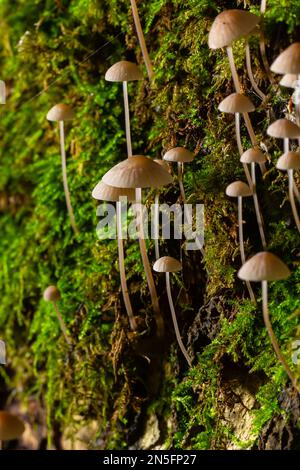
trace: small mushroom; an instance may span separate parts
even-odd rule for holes
[[[153,267],[154,271],[159,272],[165,273],[166,277],[166,286],[169,304],[173,322],[176,336],[178,344],[187,362],[190,367],[192,366],[192,362],[184,345],[182,341],[177,321],[176,314],[172,297],[170,282],[170,272],[176,272],[181,271],[182,267],[180,262],[174,258],[167,256],[165,256],[160,258],[154,263]]]
[[[300,234],[300,223],[299,216],[295,202],[294,193],[295,183],[293,174],[294,170],[300,170],[300,154],[295,152],[287,152],[280,157],[276,165],[277,169],[284,171],[287,171],[288,175],[289,187],[289,198],[294,218],[297,228]]]
[[[48,286],[44,292],[43,296],[45,301],[48,301],[52,302],[54,309],[60,325],[61,330],[64,336],[66,341],[69,346],[72,346],[72,343],[68,335],[66,326],[59,309],[57,302],[61,299],[61,295],[57,287],[55,286]]]
[[[77,226],[76,226],[74,214],[71,202],[70,193],[68,183],[67,174],[66,159],[65,144],[64,121],[68,121],[74,119],[74,112],[71,107],[65,104],[61,103],[51,108],[47,115],[47,119],[50,121],[59,122],[60,143],[62,166],[62,172],[64,189],[67,208],[69,214],[71,225],[73,229],[75,234],[79,233]]]
[[[7,441],[19,439],[23,433],[25,429],[24,423],[16,416],[9,413],[5,411],[0,411],[0,449],[2,449],[2,442]]]
[[[105,75],[105,80],[112,82],[122,82],[123,84],[124,109],[125,115],[125,125],[126,133],[127,151],[128,157],[132,155],[131,131],[130,128],[130,116],[129,107],[128,92],[127,81],[135,81],[142,80],[143,76],[137,64],[127,61],[120,61],[111,66],[107,71]]]
[[[274,350],[279,360],[282,364],[297,391],[300,392],[297,381],[281,351],[272,327],[269,314],[268,303],[268,282],[286,279],[290,276],[290,271],[286,265],[275,255],[269,252],[260,252],[255,255],[246,262],[241,268],[238,273],[239,278],[246,281],[261,282],[262,284],[263,316],[266,328],[268,332]]]
[[[153,78],[154,74],[152,65],[147,48],[143,32],[141,25],[137,7],[136,2],[135,0],[130,0],[131,2],[132,11],[139,42],[142,52],[147,71],[149,79],[151,80]]]
[[[242,202],[242,197],[248,197],[252,195],[252,191],[249,186],[245,183],[241,181],[236,181],[227,186],[226,191],[226,196],[233,197],[238,199],[238,218],[239,236],[239,240],[241,259],[243,265],[246,262],[244,246],[243,227]],[[250,282],[246,281],[246,283],[251,300],[254,303],[256,303],[255,295],[251,286]]]
[[[154,211],[154,236],[155,250],[155,254],[156,260],[160,258],[159,249],[159,192],[157,189],[155,194]],[[167,171],[169,172],[169,167],[167,162],[161,159],[154,159],[155,162],[163,167]]]
[[[294,74],[285,74],[279,83],[282,86],[288,88],[296,88],[297,86],[298,75]]]
[[[0,364],[5,365],[6,363],[6,346],[4,341],[0,340]]]

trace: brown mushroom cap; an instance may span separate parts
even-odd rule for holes
[[[237,181],[228,185],[226,189],[226,195],[230,197],[247,197],[252,195],[252,191],[249,186],[245,183],[241,181]]]
[[[231,10],[225,10],[216,17],[209,32],[208,44],[211,49],[216,49],[229,46],[236,40],[248,35],[256,27],[260,20],[259,17],[247,11],[241,10],[233,9]]]
[[[288,88],[295,88],[296,83],[298,80],[298,75],[294,74],[285,74],[282,78],[280,82],[280,85]]]
[[[283,154],[278,160],[276,166],[277,169],[285,171],[290,170],[299,170],[300,168],[300,153],[290,151],[288,152]]]
[[[176,272],[181,270],[182,266],[180,262],[174,258],[169,256],[165,256],[160,258],[155,262],[153,266],[153,270],[157,272],[161,272],[165,273],[170,272]]]
[[[123,188],[141,188],[152,187],[157,188],[172,183],[172,176],[160,165],[156,163],[150,158],[145,156],[138,155],[136,156],[132,156],[116,165],[105,174],[102,179],[103,182],[108,185]]]
[[[0,411],[0,441],[7,441],[17,439],[24,433],[25,427],[22,421],[18,417],[11,414],[5,411]]]
[[[281,74],[300,74],[300,43],[296,42],[291,45],[280,54],[271,66],[271,70],[276,73]]]
[[[75,116],[75,114],[72,108],[68,105],[63,103],[59,103],[51,108],[47,114],[47,120],[52,121],[65,121],[72,120]]]
[[[262,163],[266,162],[266,157],[264,153],[258,148],[253,147],[244,152],[239,160],[243,163],[249,163],[247,164],[254,163]]]
[[[48,287],[47,287],[43,294],[44,300],[49,301],[56,301],[60,300],[61,296],[61,295],[57,287],[55,286],[50,286]]]
[[[262,252],[258,253],[248,260],[246,262],[240,269],[238,273],[238,277],[243,280],[254,281],[254,282],[265,281],[274,281],[278,280],[285,279],[290,276],[290,271],[288,267],[275,255],[269,252]]]
[[[295,139],[300,137],[300,128],[293,122],[289,120],[285,119],[278,119],[269,126],[267,130],[267,134],[272,137],[279,138],[284,138]]]
[[[134,189],[126,188],[117,188],[106,184],[102,181],[100,181],[93,190],[92,195],[94,199],[112,202],[119,201],[119,197],[127,197],[128,201],[131,202],[135,201],[135,193]]]
[[[255,110],[255,108],[253,104],[250,99],[246,96],[242,94],[236,93],[232,93],[232,94],[228,96],[219,104],[218,108],[221,112],[233,114],[238,113],[242,113],[251,112]]]
[[[111,66],[107,71],[105,75],[105,80],[112,82],[117,82],[134,81],[143,79],[143,75],[137,64],[127,61],[120,61]]]
[[[193,153],[183,147],[176,147],[167,151],[163,157],[165,161],[186,163],[193,161],[195,157]]]

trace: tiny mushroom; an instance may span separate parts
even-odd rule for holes
[[[54,309],[60,325],[61,330],[63,334],[68,345],[71,347],[72,343],[68,335],[66,326],[59,309],[57,302],[61,299],[61,295],[57,287],[52,285],[46,288],[44,292],[43,297],[45,301],[50,301],[53,305]]]
[[[284,119],[279,119],[275,121],[269,126],[267,130],[267,134],[272,137],[277,138],[283,139],[284,143],[284,151],[286,154],[289,150],[289,139],[298,139],[300,136],[300,127],[293,122],[287,119],[283,118]]]
[[[288,88],[296,88],[297,86],[298,75],[294,74],[285,74],[279,83],[282,86]]]
[[[0,411],[0,449],[2,449],[2,442],[7,441],[19,439],[23,433],[25,429],[24,423],[16,416],[9,413],[5,411]]]
[[[287,171],[288,175],[289,189],[289,198],[294,218],[297,228],[300,234],[300,223],[299,216],[296,205],[295,201],[294,194],[295,183],[293,174],[294,170],[300,170],[300,154],[298,153],[289,151],[281,156],[278,160],[276,166],[278,170]]]

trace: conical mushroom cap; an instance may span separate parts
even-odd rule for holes
[[[260,20],[259,17],[247,11],[241,10],[233,9],[231,10],[226,10],[219,14],[215,19],[210,30],[208,41],[209,47],[212,49],[216,49],[229,46],[236,40],[249,34],[256,27]]]
[[[181,270],[182,266],[180,262],[174,258],[169,256],[165,256],[160,258],[155,262],[153,266],[153,270],[157,272],[161,272],[165,273],[170,272],[176,272]]]
[[[161,166],[148,157],[139,155],[137,156],[132,156],[116,165],[105,174],[102,179],[103,182],[108,185],[123,188],[141,188],[152,187],[157,188],[172,183],[172,176]]]
[[[262,151],[258,148],[253,147],[244,152],[239,160],[243,163],[249,163],[247,164],[254,163],[262,163],[266,162],[266,157]]]
[[[280,85],[288,88],[295,88],[298,80],[298,75],[294,74],[285,74],[281,80],[280,83]]]
[[[274,281],[288,278],[290,275],[290,271],[288,267],[275,255],[269,252],[261,252],[258,253],[248,260],[246,262],[240,269],[238,273],[238,277],[243,280],[254,281],[254,282],[265,281]]]
[[[247,197],[252,195],[252,192],[249,186],[245,183],[241,181],[236,181],[227,186],[226,191],[226,195],[230,197]]]
[[[47,114],[47,120],[52,121],[65,121],[72,120],[75,116],[75,114],[72,108],[68,105],[63,103],[59,103],[51,108]]]
[[[267,130],[267,134],[272,137],[279,138],[284,138],[295,139],[300,137],[300,129],[296,124],[289,120],[285,119],[278,119],[269,126]]]
[[[17,417],[5,411],[0,411],[0,441],[6,441],[18,439],[23,433],[25,429],[23,422]]]
[[[227,97],[220,103],[218,108],[221,112],[233,114],[238,113],[242,113],[251,112],[255,110],[255,108],[253,104],[250,99],[246,96],[242,94],[237,93],[233,93]]]
[[[117,82],[134,81],[143,79],[143,75],[137,64],[127,61],[120,61],[111,66],[107,71],[105,75],[105,80],[112,82]]]
[[[171,149],[167,151],[163,157],[164,160],[172,162],[178,162],[185,163],[193,161],[195,157],[193,153],[183,147],[177,147]]]
[[[126,188],[118,188],[110,186],[106,184],[102,181],[100,181],[93,190],[92,195],[94,199],[112,202],[119,201],[119,197],[127,197],[128,201],[131,202],[135,201],[135,193],[134,189]]]
[[[281,74],[300,74],[300,43],[298,42],[291,45],[280,54],[271,66],[271,70],[276,73]]]
[[[47,287],[43,294],[44,300],[49,301],[56,301],[60,300],[61,296],[61,295],[57,287],[55,286],[50,286],[48,287]]]
[[[295,152],[289,151],[291,152],[284,153],[278,160],[276,166],[277,169],[285,171],[290,170],[299,170],[300,168],[300,154]]]

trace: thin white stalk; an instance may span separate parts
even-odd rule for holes
[[[129,321],[132,332],[137,329],[137,325],[133,313],[132,305],[130,299],[126,278],[125,264],[124,257],[124,249],[122,233],[122,225],[121,206],[121,202],[117,201],[116,206],[117,227],[118,247],[118,255],[120,276],[121,286],[123,297],[124,302]]]
[[[154,73],[151,61],[149,55],[144,36],[140,20],[138,11],[135,0],[130,0],[131,2],[132,11],[136,29],[140,46],[142,51],[143,57],[146,67],[148,76],[150,80],[154,77]]]
[[[289,152],[289,138],[284,138],[284,153],[285,153]],[[294,180],[294,193],[298,201],[299,203],[300,201],[300,194],[295,182]]]
[[[295,105],[296,115],[296,122],[299,127],[300,125],[300,101],[299,103],[300,95],[300,75],[298,75],[297,80],[297,85],[295,91],[295,95],[296,101]],[[300,138],[298,138],[298,146],[300,146]]]
[[[130,114],[129,107],[128,92],[127,81],[123,82],[123,93],[124,101],[125,121],[126,137],[127,147],[127,151],[128,157],[133,155],[132,154],[131,131],[130,126]]]
[[[154,233],[155,251],[155,255],[157,261],[160,257],[159,248],[159,194],[157,191],[155,195],[154,214]]]
[[[185,358],[188,363],[189,367],[192,367],[192,363],[187,351],[182,341],[177,321],[176,314],[174,306],[171,292],[170,279],[170,274],[168,271],[166,274],[166,286],[168,299],[171,313],[174,327],[177,340],[179,346]]]
[[[300,222],[298,213],[297,208],[295,203],[294,194],[294,185],[293,170],[289,169],[288,171],[289,189],[289,197],[292,210],[294,218],[297,228],[300,234]]]
[[[266,51],[266,47],[264,33],[261,28],[260,33],[260,51],[264,67],[267,74],[268,78],[271,83],[274,83],[274,80],[272,76],[269,63],[267,57]],[[266,11],[266,4],[267,4],[266,0],[262,0],[260,9],[261,15],[264,15]]]
[[[56,301],[52,301],[60,326],[62,332],[68,345],[72,347],[72,343],[68,335],[66,326],[64,321],[62,317]]]
[[[263,249],[266,250],[266,245],[267,247],[266,240],[263,225],[263,220],[259,205],[256,187],[256,177],[255,166],[255,162],[251,162],[251,172],[252,184],[253,196],[255,208],[256,216],[258,225]]]
[[[254,77],[252,69],[251,61],[251,57],[250,46],[248,40],[246,42],[246,63],[248,76],[250,80],[251,84],[253,88],[257,94],[261,99],[263,101],[265,100],[266,96],[260,89],[257,84]]]
[[[79,232],[75,222],[75,219],[71,203],[70,194],[68,185],[67,174],[66,159],[65,144],[64,127],[64,123],[63,121],[59,121],[60,143],[61,152],[62,168],[63,183],[65,195],[67,209],[69,214],[70,222],[75,234],[78,235]]]
[[[288,364],[281,351],[272,327],[269,314],[268,303],[268,281],[262,281],[262,290],[263,310],[263,314],[264,322],[272,344],[274,350],[279,361],[280,361],[289,377],[293,385],[298,392],[300,392],[300,390],[295,377]]]
[[[237,146],[239,151],[240,157],[244,153],[242,144],[241,140],[240,123],[240,115],[239,113],[235,113],[235,127]],[[248,167],[246,163],[243,163],[243,167],[247,181],[250,187],[251,189],[252,187],[252,181]]]
[[[242,204],[242,197],[238,197],[238,218],[239,234],[239,238],[240,252],[242,264],[245,264],[246,259],[245,256],[244,246],[243,231],[243,225]],[[256,301],[254,293],[251,285],[249,281],[245,281],[246,285],[247,286],[251,301],[256,304]]]

